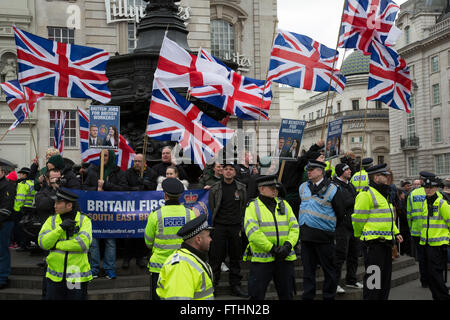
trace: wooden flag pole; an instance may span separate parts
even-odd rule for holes
[[[345,9],[345,7],[347,0],[345,0],[344,3],[342,11],[340,25],[338,30],[338,34],[335,51],[334,55],[334,59],[330,77],[329,86],[327,94],[326,103],[325,115],[324,120],[322,125],[321,136],[321,140],[323,140],[324,136],[324,131],[326,123],[327,125],[328,115],[328,105],[329,95],[331,87],[331,84],[334,72],[336,62],[336,58],[339,42],[340,33],[342,26],[342,20],[344,15]]]
[[[360,168],[359,177],[361,180],[362,161],[364,157],[365,152],[364,152],[366,136],[366,128],[367,118],[368,104],[368,100],[366,100],[366,105],[364,115],[364,121],[363,138],[361,154],[360,163]],[[359,181],[361,181],[360,179]]]
[[[105,150],[108,151],[105,149],[102,149],[100,155],[100,180],[103,180],[104,176],[104,152]]]
[[[150,104],[149,107],[149,111],[146,125],[144,135],[143,154],[143,161],[142,166],[140,172],[140,177],[143,178],[144,171],[146,163],[146,156],[148,144],[148,140],[147,129],[148,123],[150,116]],[[151,97],[150,100],[151,102]]]
[[[38,151],[34,136],[32,129],[31,116],[30,109],[29,111],[28,104],[26,104],[27,108],[28,117],[30,133],[31,135],[34,148],[35,152],[35,158],[38,158]],[[38,102],[36,100],[36,107],[37,109],[37,104]]]
[[[5,133],[0,137],[0,141],[1,141],[5,138],[3,137],[7,137],[6,136],[9,132],[11,130],[7,129]]]

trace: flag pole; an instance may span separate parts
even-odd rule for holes
[[[361,154],[360,162],[359,179],[359,187],[361,183],[362,167],[362,162],[365,152],[364,152],[366,136],[366,128],[367,118],[368,104],[368,100],[366,100],[366,105],[364,115],[364,123],[363,134],[363,138]]]
[[[34,135],[32,130],[31,115],[28,105],[28,103],[26,103],[26,106],[28,115],[28,119],[30,132],[32,139],[33,145],[35,150],[35,154],[36,154],[35,158],[38,158],[38,151],[35,140]],[[37,107],[38,101],[36,101],[36,109]]]
[[[344,5],[343,5],[341,17],[340,24],[338,31],[338,35],[336,45],[334,56],[333,66],[332,67],[328,90],[327,95],[326,102],[325,115],[321,131],[321,140],[323,140],[324,136],[324,132],[325,126],[328,120],[328,103],[331,86],[332,78],[333,78],[336,61],[336,57],[339,44],[340,33],[342,26],[342,22],[345,10],[345,7],[347,0],[344,0]]]
[[[146,163],[146,157],[148,141],[147,129],[148,123],[150,116],[150,105],[149,107],[149,111],[147,121],[145,128],[144,136],[143,153],[143,163],[140,172],[140,177],[143,178],[144,170]]]
[[[7,134],[8,134],[10,130],[8,128],[5,133],[0,137],[0,141],[2,141]]]

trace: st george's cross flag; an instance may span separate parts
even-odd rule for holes
[[[37,102],[43,98],[45,94],[41,93],[35,92],[29,88],[21,86],[18,80],[12,80],[4,83],[0,83],[1,88],[2,88],[6,95],[6,101],[9,107],[17,120],[12,124],[8,130],[12,130],[25,120],[34,109]]]
[[[161,88],[155,79],[153,86],[152,98],[150,106],[149,119],[147,129],[147,135],[153,139],[165,141],[177,141],[183,150],[185,155],[190,155],[192,161],[197,164],[203,169],[210,159],[226,145],[227,141],[233,137],[234,130],[230,129],[211,118],[198,109],[195,105],[191,103],[172,89]]]
[[[374,40],[371,45],[371,55],[369,71],[369,78],[367,100],[374,100],[381,101],[393,108],[405,111],[409,114],[411,106],[410,98],[411,96],[411,83],[409,70],[405,62],[394,49],[387,47]]]
[[[216,63],[208,61],[204,59],[200,59],[196,56],[189,53],[173,41],[166,37],[164,37],[160,52],[157,68],[154,74],[154,78],[158,80],[161,87],[165,88],[196,87],[208,85],[214,85],[225,95],[231,95],[235,89],[227,78],[228,72],[224,67]]]
[[[107,86],[108,80],[106,76],[106,65],[109,58],[109,53],[104,50],[90,47],[58,42],[43,38],[19,29],[14,26],[15,40],[17,48],[18,74],[18,79],[21,84],[28,87],[34,91],[41,92],[60,97],[77,98],[88,98],[96,100],[102,103],[108,103],[111,98],[110,90]]]
[[[401,9],[394,1],[388,0],[346,0],[343,14],[338,46],[344,48],[352,48],[360,50],[366,55],[370,55],[370,44],[375,40],[387,46],[393,45],[402,32],[394,24],[397,13]]]
[[[81,156],[81,160],[86,163],[92,163],[98,166],[100,165],[100,155],[101,149],[89,148],[89,113],[81,108],[78,108],[79,121],[80,125],[80,134]],[[133,166],[133,161],[136,154],[123,136],[119,134],[119,148],[114,150],[116,157],[116,164],[124,171]]]
[[[234,87],[234,91],[232,95],[222,95],[219,89],[214,86],[195,87],[190,90],[190,95],[205,101],[223,110],[244,120],[255,120],[262,119],[269,120],[268,112],[272,99],[271,82],[254,79],[239,74],[226,66],[217,58],[204,49],[199,49],[199,56],[201,58],[221,65],[228,70],[228,78]]]
[[[275,38],[271,54],[268,76],[268,81],[272,81],[307,90],[318,91],[326,91],[330,90],[342,93],[345,87],[346,80],[339,70],[333,69],[333,63],[337,62],[338,58],[338,52],[325,46],[307,36],[283,30],[279,30]]]

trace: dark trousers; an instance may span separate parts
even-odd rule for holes
[[[272,279],[273,279],[279,300],[293,300],[295,279],[294,276],[294,261],[273,261],[275,262],[264,263],[252,262],[250,266],[248,284],[248,289],[250,300],[264,300],[268,285]]]
[[[360,240],[354,237],[353,231],[342,225],[336,229],[336,241],[335,258],[336,274],[337,284],[340,284],[341,279],[342,267],[345,261],[346,263],[346,273],[345,284],[355,284],[357,281],[356,272],[357,274],[358,260],[360,252]]]
[[[47,278],[45,283],[46,287],[46,293],[45,300],[87,300],[88,296],[87,288],[88,286],[88,282],[76,283],[69,283],[65,281],[55,282]]]
[[[365,267],[366,271],[364,276],[363,299],[366,300],[388,300],[390,290],[392,271],[392,246],[390,241],[381,242],[377,241],[364,241],[362,245]]]
[[[335,251],[335,247],[334,243],[319,243],[303,241],[301,243],[301,255],[303,266],[303,281],[304,291],[302,297],[303,300],[313,300],[316,293],[316,274],[317,266],[320,264],[324,274],[323,295],[323,300],[331,300],[335,298],[337,285],[336,272],[334,261]]]
[[[137,260],[144,257],[148,251],[144,241],[141,240],[143,239],[137,238],[126,238],[124,242],[125,251],[124,252],[124,260],[131,260],[132,258],[136,258],[136,261]]]
[[[434,300],[449,300],[450,298],[449,291],[444,279],[444,272],[447,272],[447,246],[433,246],[423,245],[424,253],[424,257],[428,283]]]
[[[150,290],[150,295],[152,300],[161,300],[159,296],[158,296],[156,292],[158,279],[159,277],[159,273],[151,272]]]
[[[241,234],[240,236],[241,229],[240,225],[224,225],[216,224],[214,229],[211,233],[212,240],[209,252],[210,263],[213,273],[215,285],[220,281],[221,265],[225,260],[228,254],[229,260],[229,282],[231,286],[240,285],[241,281],[240,268],[240,261],[242,257],[242,253]]]
[[[412,241],[415,248],[416,258],[416,262],[417,260],[419,264],[420,280],[422,286],[428,286],[427,272],[425,262],[424,250],[424,246],[420,245],[420,237],[411,237],[411,241]]]

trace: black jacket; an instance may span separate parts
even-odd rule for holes
[[[8,219],[4,220],[5,221],[12,221],[14,212],[13,213],[14,204],[16,193],[16,184],[9,180],[5,178],[7,177],[2,177],[0,180],[0,209],[5,209],[9,211],[10,215]]]
[[[35,206],[37,215],[42,218],[42,220],[55,213],[54,205],[55,201],[54,198],[56,198],[56,190],[46,185],[47,186],[43,187],[40,191],[36,193],[35,198]]]
[[[212,222],[214,226],[214,220],[216,216],[219,211],[222,199],[222,180],[212,185],[210,189],[209,196],[209,206],[212,212]],[[240,214],[242,218],[242,223],[243,219],[245,213],[247,197],[245,184],[242,183],[236,180],[234,180],[236,184],[236,188],[239,195],[239,202]]]
[[[160,163],[155,165],[151,167],[156,173],[155,184],[157,179],[160,176],[166,176],[166,168],[172,165],[172,163],[166,163],[162,162]],[[179,172],[179,176],[177,177],[181,180],[188,180],[188,176],[186,172],[181,165],[178,165],[176,166]]]
[[[156,190],[157,185],[156,180],[157,176],[154,170],[148,167],[144,171],[142,179],[140,175],[140,171],[136,171],[133,167],[125,171],[126,180],[128,185],[128,190],[133,191],[151,191]]]
[[[81,189],[81,185],[80,181],[76,176],[72,169],[72,165],[68,165],[62,170],[61,175],[62,175],[61,180],[62,182],[61,187],[62,187],[70,189]]]
[[[103,191],[127,191],[128,189],[125,172],[120,169],[121,168],[116,165],[109,175],[105,180],[103,187]],[[82,188],[86,190],[97,191],[98,185],[98,181],[100,178],[100,167],[93,165],[89,167],[85,183]]]
[[[357,195],[357,191],[351,182],[347,183],[344,182],[335,176],[332,181],[338,188],[341,192],[345,214],[343,218],[342,224],[347,228],[352,231],[353,230],[351,216],[353,214],[355,201]]]

